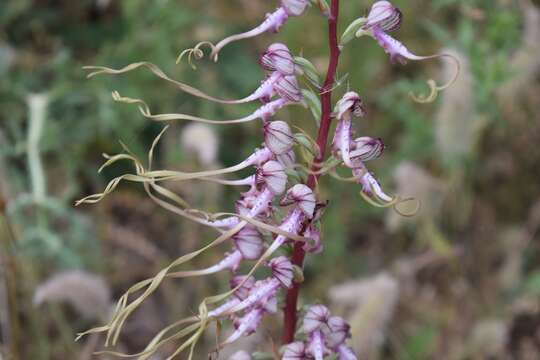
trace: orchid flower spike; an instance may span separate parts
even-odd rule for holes
[[[273,72],[277,72],[283,75],[294,75],[296,71],[296,65],[293,57],[289,49],[285,44],[279,43],[274,43],[268,47],[266,51],[260,57],[259,61],[262,67],[266,70]]]
[[[219,52],[228,44],[239,40],[250,38],[257,36],[268,31],[277,32],[285,23],[290,16],[300,16],[309,4],[309,0],[281,0],[281,6],[272,13],[267,14],[265,21],[255,28],[249,31],[227,37],[215,45],[210,56],[215,61],[217,61]]]

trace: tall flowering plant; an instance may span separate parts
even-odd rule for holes
[[[132,312],[168,278],[193,278],[224,272],[230,272],[230,291],[204,298],[199,305],[197,315],[178,320],[160,331],[141,352],[129,355],[147,360],[166,343],[176,343],[176,348],[169,360],[186,351],[189,360],[193,357],[198,342],[212,323],[232,322],[235,330],[218,344],[216,351],[244,337],[256,332],[263,318],[277,313],[281,307],[284,314],[282,340],[283,346],[275,356],[284,359],[323,359],[330,356],[345,360],[357,358],[346,343],[350,335],[349,326],[344,319],[332,315],[324,305],[316,304],[299,310],[298,300],[305,254],[320,254],[324,251],[320,227],[326,202],[317,192],[318,179],[325,175],[358,183],[361,196],[374,206],[395,208],[404,199],[386,194],[374,175],[367,167],[367,162],[380,157],[385,147],[381,139],[364,136],[355,137],[354,123],[368,114],[366,107],[357,91],[348,91],[332,106],[333,94],[339,86],[335,79],[342,48],[356,38],[371,37],[389,54],[391,61],[405,64],[407,60],[419,61],[448,55],[417,56],[388,34],[400,27],[403,18],[400,10],[387,1],[376,1],[366,16],[352,22],[338,39],[339,1],[280,0],[278,9],[267,15],[261,25],[249,31],[226,38],[215,45],[206,41],[183,52],[178,59],[187,57],[190,63],[204,56],[202,47],[211,47],[210,57],[216,61],[221,50],[229,43],[256,36],[265,32],[276,32],[289,21],[304,14],[314,2],[328,22],[329,63],[324,82],[319,84],[317,71],[309,60],[295,55],[284,43],[271,43],[260,58],[260,64],[267,74],[260,86],[244,98],[235,100],[220,99],[171,78],[153,64],[144,62],[131,64],[121,69],[101,67],[87,67],[91,76],[102,74],[120,74],[143,67],[187,93],[206,100],[228,105],[258,101],[262,104],[256,111],[241,118],[228,120],[210,119],[180,113],[154,114],[144,100],[124,97],[113,91],[114,101],[137,105],[143,117],[156,121],[186,120],[214,124],[235,124],[260,120],[262,146],[236,165],[222,169],[194,172],[152,169],[153,151],[166,127],[152,144],[146,165],[126,148],[124,153],[106,157],[105,167],[122,160],[131,161],[136,171],[113,179],[102,193],[92,195],[80,200],[77,204],[98,202],[111,192],[123,181],[140,182],[148,195],[160,206],[190,220],[214,229],[219,234],[212,242],[198,250],[180,257],[153,277],[140,282],[129,288],[119,300],[109,323],[81,334],[106,333],[105,346],[114,346]],[[186,201],[163,185],[164,181],[185,181],[190,180],[209,181],[245,189],[239,194],[234,213],[211,213],[191,207]],[[320,119],[316,139],[304,131],[294,133],[288,123],[274,118],[280,109],[293,104],[304,104]],[[220,261],[203,269],[183,270],[179,268],[204,252],[223,243],[229,243],[229,249]],[[431,93],[426,96],[412,96],[416,100],[422,102],[432,101],[438,92],[451,84],[440,86],[430,79]],[[241,179],[229,178],[231,174],[247,168],[253,169],[252,175]],[[338,167],[349,168],[352,177],[344,179],[335,172]],[[268,277],[256,278],[254,274],[259,267],[267,267]],[[299,77],[304,77],[312,89],[301,89]],[[241,264],[250,264],[250,271],[240,274]],[[279,216],[278,207],[286,207],[286,215]],[[331,152],[327,156],[327,146],[331,136]],[[292,248],[292,255],[288,257],[285,248]],[[250,358],[249,354],[242,353],[238,357]],[[336,126],[332,136],[331,125],[334,121]],[[126,356],[112,351],[104,351],[111,354]]]

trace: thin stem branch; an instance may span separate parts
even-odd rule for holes
[[[339,0],[332,0],[329,19],[328,19],[330,58],[325,81],[321,93],[321,120],[317,138],[317,144],[320,149],[320,154],[313,162],[312,169],[315,174],[310,175],[306,184],[314,190],[319,174],[316,174],[319,169],[318,164],[322,163],[325,157],[326,150],[332,118],[331,114],[332,110],[332,91],[335,79],[337,68],[339,62],[340,50],[338,45],[337,30],[339,11]],[[297,321],[297,308],[300,284],[294,283],[292,287],[287,292],[284,311],[283,343],[286,344],[294,341],[294,337]],[[292,259],[292,263],[302,268],[306,252],[302,248],[302,244],[295,243]]]

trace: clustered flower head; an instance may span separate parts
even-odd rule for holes
[[[303,319],[301,331],[306,340],[291,343],[285,346],[282,350],[282,360],[301,360],[310,359],[321,360],[328,356],[336,356],[338,360],[355,360],[357,359],[354,353],[345,343],[347,339],[351,337],[349,324],[343,318],[336,316],[332,316],[328,308],[322,305],[313,305],[308,308]]]
[[[218,99],[190,86],[170,78],[153,64],[142,62],[129,65],[119,70],[100,67],[88,67],[94,71],[90,76],[101,73],[118,74],[144,67],[186,93],[221,104],[237,104],[260,101],[262,105],[250,115],[235,120],[214,120],[183,114],[152,114],[148,105],[143,100],[122,97],[115,91],[112,97],[117,101],[138,105],[140,112],[147,118],[157,121],[186,120],[212,124],[235,124],[262,119],[261,134],[262,144],[240,163],[223,169],[189,172],[151,169],[154,148],[163,132],[155,140],[149,153],[148,169],[131,153],[108,156],[104,167],[120,160],[131,160],[137,172],[113,179],[102,193],[89,196],[78,202],[95,203],[114,190],[121,181],[143,182],[145,191],[158,204],[168,210],[216,230],[220,235],[211,243],[198,250],[178,258],[154,277],[135,284],[121,298],[109,324],[86,333],[107,332],[106,345],[115,344],[126,318],[167,278],[185,278],[225,272],[230,272],[230,291],[206,299],[199,305],[199,314],[176,323],[159,333],[139,355],[149,358],[165,342],[171,339],[187,338],[170,358],[190,347],[190,358],[196,343],[211,322],[231,322],[234,328],[218,348],[234,342],[257,331],[264,317],[277,312],[281,295],[302,280],[301,267],[293,264],[284,250],[295,241],[294,249],[315,255],[323,250],[320,227],[324,204],[317,198],[316,183],[317,177],[343,164],[352,174],[352,179],[360,185],[362,197],[375,206],[396,205],[396,199],[386,194],[366,163],[383,155],[384,145],[381,139],[364,136],[355,137],[354,123],[367,117],[367,106],[355,91],[346,92],[325,119],[335,119],[336,125],[331,147],[332,156],[323,160],[324,149],[302,130],[294,134],[288,122],[273,118],[283,106],[303,102],[313,113],[317,113],[317,95],[301,88],[296,76],[303,76],[320,90],[324,88],[317,83],[317,70],[307,59],[293,56],[286,44],[272,43],[258,60],[267,73],[260,85],[252,94],[237,100]],[[357,358],[345,342],[351,336],[349,325],[342,318],[335,316],[323,305],[313,305],[306,309],[297,340],[282,348],[282,360],[321,360],[330,357],[340,360],[352,360]],[[389,53],[392,61],[421,60],[433,57],[417,57],[387,33],[400,28],[403,13],[388,1],[377,1],[372,6],[368,17],[355,20],[344,33],[371,36]],[[229,186],[246,187],[234,203],[234,212],[214,214],[192,208],[178,195],[160,185],[165,181],[211,181]],[[220,50],[230,42],[255,36],[268,31],[278,31],[289,17],[302,15],[310,4],[310,0],[280,0],[280,5],[261,25],[247,32],[228,37],[213,47],[212,58],[216,59]],[[177,268],[209,249],[228,242],[228,246],[221,260],[205,269],[173,272]],[[298,165],[295,150],[299,147],[314,157]],[[247,168],[252,174],[240,179],[221,178]],[[239,351],[231,359],[246,360],[251,355]],[[202,57],[198,46],[188,50],[189,56]],[[267,275],[257,278],[253,275],[259,267],[265,267]],[[136,293],[140,294],[134,300],[128,301]],[[175,328],[177,333],[166,337]],[[341,38],[349,41],[350,35]]]

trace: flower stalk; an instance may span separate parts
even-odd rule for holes
[[[314,160],[311,169],[315,174],[311,174],[307,180],[307,184],[311,189],[315,189],[319,175],[315,173],[321,168],[318,164],[324,162],[329,135],[330,127],[332,120],[332,91],[335,80],[341,52],[338,41],[337,29],[339,16],[339,0],[331,0],[330,11],[328,19],[328,38],[330,54],[329,63],[324,84],[320,95],[321,107],[321,119],[316,142],[319,148],[319,155]],[[285,344],[293,342],[298,316],[298,299],[300,287],[299,283],[293,283],[292,287],[287,291],[284,312],[284,323],[282,336],[282,340]],[[291,260],[293,264],[302,268],[306,252],[304,249],[303,244],[295,243],[293,253]]]

